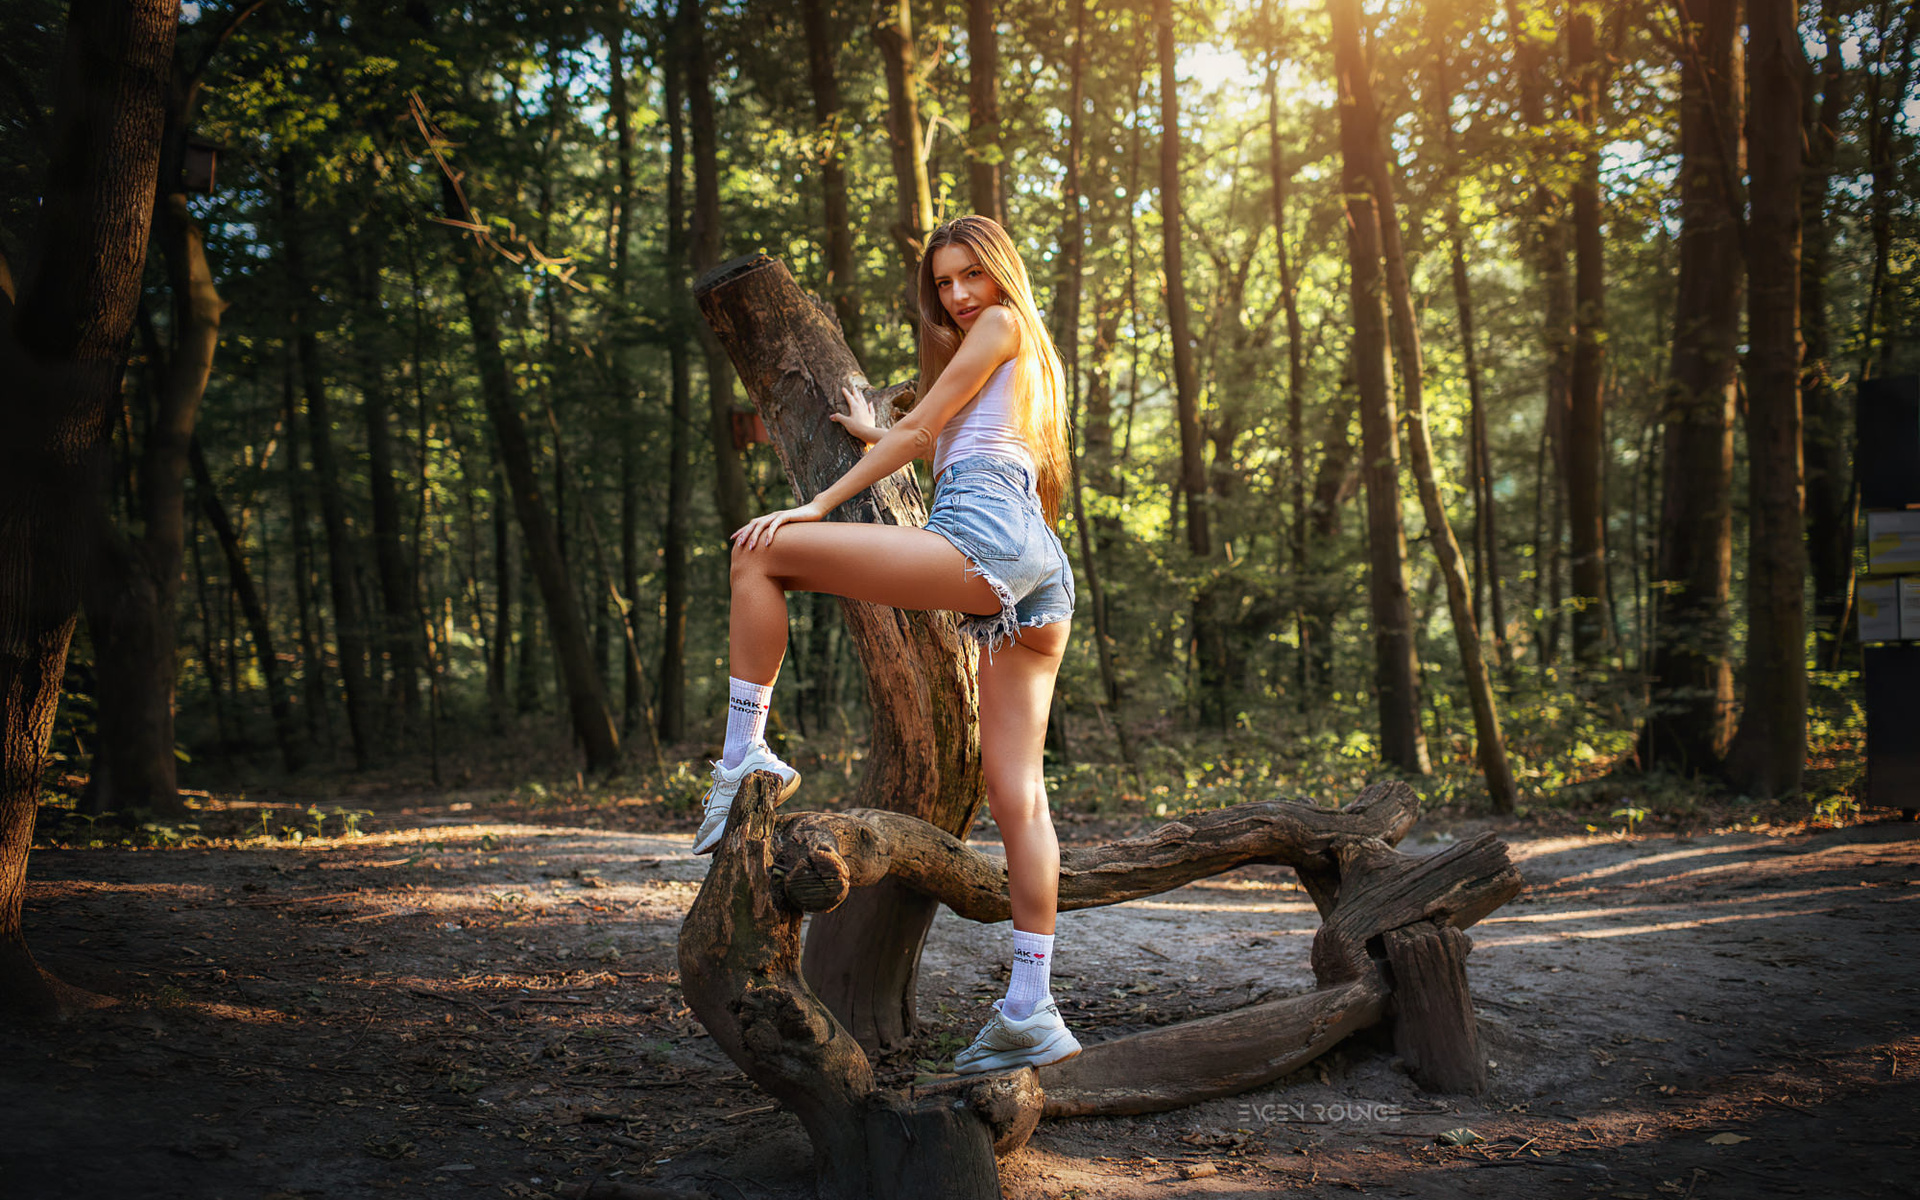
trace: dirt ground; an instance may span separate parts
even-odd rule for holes
[[[224,849],[35,851],[27,920],[34,948],[56,974],[120,1002],[54,1026],[0,1033],[0,1195],[12,1200],[191,1197],[195,1200],[291,1200],[296,1197],[550,1195],[562,1184],[609,1179],[702,1189],[716,1197],[808,1197],[810,1150],[796,1117],[768,1103],[706,1037],[677,991],[674,940],[708,861],[687,856],[688,832],[598,827],[447,796],[375,805],[366,836]],[[1839,828],[1626,836],[1506,829],[1528,890],[1473,930],[1472,979],[1492,1086],[1477,1099],[1426,1096],[1395,1070],[1379,1036],[1354,1039],[1311,1068],[1253,1093],[1159,1116],[1051,1122],[1000,1168],[1006,1195],[1020,1200],[1216,1196],[1706,1197],[1919,1195],[1920,1004],[1920,826],[1888,818]],[[1084,1042],[1312,987],[1306,954],[1318,917],[1285,868],[1249,867],[1141,902],[1061,916],[1054,993]],[[918,1006],[928,1029],[913,1049],[878,1065],[894,1081],[951,1057],[1004,988],[1007,928],[974,926],[942,912],[925,951]],[[1426,817],[1401,848],[1428,853],[1484,823]],[[1435,1134],[1465,1127],[1482,1140],[1463,1147],[1435,1145]],[[1093,836],[1069,821],[1062,840]]]

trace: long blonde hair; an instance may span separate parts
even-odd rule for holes
[[[925,396],[956,353],[963,334],[939,300],[931,262],[935,251],[959,244],[971,249],[1002,294],[1002,302],[1013,313],[1022,335],[1014,375],[1014,394],[1028,402],[1012,406],[1017,425],[1037,468],[1036,487],[1048,522],[1058,522],[1070,477],[1066,391],[1063,364],[1036,307],[1027,270],[1008,234],[997,222],[985,216],[967,215],[943,223],[929,235],[918,271],[918,304],[920,312],[920,395]]]

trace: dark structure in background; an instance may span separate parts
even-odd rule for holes
[[[1867,801],[1878,806],[1903,808],[1910,819],[1920,812],[1920,375],[1863,380],[1858,395],[1856,452],[1867,541],[1867,572],[1855,587],[1859,639],[1862,644],[1867,726]]]

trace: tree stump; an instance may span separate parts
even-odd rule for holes
[[[1477,1094],[1484,1090],[1486,1078],[1465,967],[1472,940],[1457,928],[1437,921],[1387,931],[1383,940],[1393,979],[1395,1011],[1394,1040],[1396,1052],[1408,1065],[1415,1083],[1432,1092]]]

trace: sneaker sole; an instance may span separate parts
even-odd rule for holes
[[[800,774],[796,771],[791,779],[786,782],[776,797],[774,802],[776,806],[791,797],[797,789],[800,783]],[[693,849],[689,852],[698,855],[713,854],[724,837],[725,826],[723,823],[721,836],[715,839],[712,844],[703,849]]]

